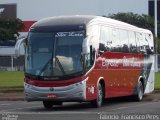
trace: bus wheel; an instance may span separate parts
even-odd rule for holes
[[[104,95],[102,86],[99,82],[97,90],[97,96],[96,100],[92,101],[91,102],[94,107],[98,108],[102,106],[103,100],[103,93]]]
[[[53,101],[43,101],[43,104],[46,109],[51,109],[53,106]]]
[[[141,101],[143,98],[144,91],[142,82],[140,81],[138,81],[137,86],[137,95],[135,97],[136,102],[137,101]]]

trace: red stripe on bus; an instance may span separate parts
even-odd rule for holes
[[[82,81],[87,77],[84,76],[82,77],[78,77],[68,80],[63,80],[55,81],[49,80],[51,81],[39,80],[35,80],[25,77],[25,80],[24,81],[29,84],[32,85],[39,87],[54,87],[67,86],[78,82]]]

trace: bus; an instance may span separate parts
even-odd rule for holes
[[[71,16],[62,16],[46,18],[38,21],[31,26],[27,38],[20,41],[16,47],[16,51],[19,51],[17,46],[23,43],[25,47],[25,67],[24,90],[26,101],[42,101],[45,108],[51,108],[55,105],[62,105],[63,102],[69,102],[73,101],[82,102],[91,102],[94,107],[101,107],[106,98],[110,98],[124,96],[133,96],[133,100],[141,101],[144,94],[151,93],[154,89],[154,51],[153,36],[151,31],[134,26],[123,22],[108,18],[99,16],[79,15],[75,15]]]

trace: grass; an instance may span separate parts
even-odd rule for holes
[[[155,90],[160,90],[160,72],[157,72],[155,76]]]
[[[6,88],[10,89],[17,88],[23,88],[23,85],[24,73],[19,71],[13,72],[0,71],[0,88],[2,89],[6,89]]]
[[[24,73],[19,71],[17,72],[0,71],[0,89],[14,89],[21,88],[19,89],[23,88],[23,85]],[[155,90],[160,90],[160,72],[157,72],[155,78]]]

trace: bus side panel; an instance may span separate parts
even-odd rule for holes
[[[87,101],[96,99],[97,93],[97,86],[98,80],[100,77],[100,73],[98,72],[93,68],[88,74],[87,77],[88,75],[88,80],[86,82],[86,99]]]
[[[144,59],[144,55],[140,55],[124,53],[120,53],[106,52],[97,59],[96,62],[95,70],[98,75],[104,78],[105,82],[105,93],[106,97],[110,97],[125,96],[132,95],[135,87],[137,83],[138,79],[141,74],[143,66]]]

